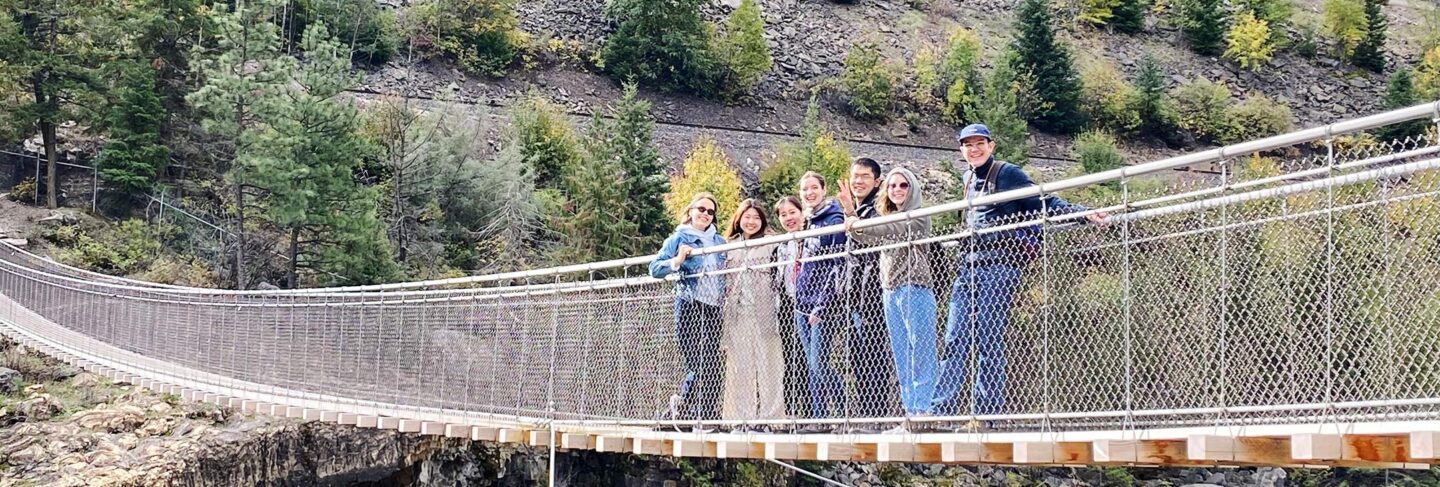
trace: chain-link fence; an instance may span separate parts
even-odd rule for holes
[[[34,154],[0,150],[0,191],[12,192],[18,186],[25,188],[26,197],[32,201],[46,202],[48,178],[46,167],[46,162],[42,156]],[[99,202],[99,187],[98,174],[94,167],[66,162],[56,162],[57,199],[59,204],[67,207],[86,208],[96,212]]]
[[[980,166],[966,200],[921,208],[925,182],[905,169],[888,172],[878,180],[880,217],[848,224],[842,206],[801,184],[799,200],[737,213],[740,234],[763,232],[762,220],[793,233],[750,238],[728,235],[732,222],[713,222],[714,201],[697,199],[685,216],[693,224],[680,229],[658,256],[442,281],[296,291],[230,291],[152,287],[76,276],[10,248],[0,259],[0,292],[14,303],[0,306],[0,318],[58,323],[93,354],[134,353],[201,380],[282,397],[317,398],[398,413],[416,410],[658,428],[844,432],[929,430],[1048,431],[1196,424],[1298,423],[1440,416],[1440,200],[1440,148],[1434,133],[1391,141],[1330,135],[1434,115],[1429,106],[1040,186],[1018,185],[1024,171],[1015,166]],[[1177,180],[1168,169],[1217,162],[1218,175]],[[957,227],[931,224],[947,213],[968,210]]]

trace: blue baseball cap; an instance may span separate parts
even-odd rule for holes
[[[982,136],[989,140],[993,141],[994,140],[986,126],[978,123],[969,125],[960,130],[958,134],[957,140],[963,141],[965,139],[974,136]]]

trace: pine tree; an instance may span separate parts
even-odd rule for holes
[[[248,199],[246,191],[253,174],[246,162],[255,148],[265,112],[281,103],[275,101],[283,92],[288,81],[286,74],[296,69],[295,59],[281,53],[281,34],[272,14],[281,10],[277,0],[259,0],[243,4],[231,11],[220,10],[214,17],[217,32],[222,34],[215,39],[217,52],[198,60],[197,64],[206,82],[185,98],[201,115],[201,126],[218,141],[217,155],[230,192],[228,205],[231,209],[236,226],[231,230],[236,236],[230,268],[230,278],[238,288],[245,289],[251,282],[246,253],[251,252],[247,219]]]
[[[732,82],[727,89],[735,93],[746,91],[755,84],[773,68],[773,62],[764,33],[765,24],[759,7],[755,0],[743,0],[740,6],[726,19],[724,31],[716,41],[718,54],[729,71]]]
[[[1271,31],[1267,22],[1256,18],[1251,11],[1242,11],[1236,18],[1233,25],[1226,35],[1227,48],[1222,56],[1226,59],[1234,61],[1244,69],[1257,70],[1270,60],[1276,47],[1271,42]]]
[[[1145,21],[1146,12],[1149,6],[1147,0],[1120,0],[1118,4],[1114,9],[1114,15],[1110,23],[1117,31],[1128,34],[1136,34],[1143,30]]]
[[[1183,16],[1182,29],[1189,41],[1192,51],[1204,55],[1220,55],[1226,31],[1225,24],[1225,14],[1222,0],[1183,0],[1181,7]]]
[[[1383,108],[1388,109],[1396,109],[1410,107],[1421,102],[1415,91],[1413,76],[1411,70],[1407,68],[1400,68],[1391,75],[1383,102]],[[1378,136],[1385,141],[1397,140],[1418,137],[1424,134],[1426,126],[1424,121],[1416,120],[1386,127],[1376,131]]]
[[[1366,0],[1364,9],[1367,27],[1364,38],[1355,48],[1351,61],[1357,66],[1378,73],[1383,72],[1386,65],[1386,56],[1385,51],[1387,22],[1381,10],[1380,0]]]
[[[562,243],[553,258],[556,263],[618,259],[627,256],[636,246],[633,241],[639,232],[638,225],[630,219],[625,180],[616,181],[615,176],[624,172],[614,145],[608,142],[613,135],[610,125],[597,114],[592,120],[591,127],[584,140],[585,155],[566,168],[563,177],[563,185],[567,199],[565,212],[556,226],[562,230]]]
[[[1270,39],[1272,45],[1281,46],[1288,42],[1287,31],[1293,15],[1294,7],[1292,0],[1241,0],[1237,3],[1241,11],[1250,11],[1256,19],[1265,21],[1270,29]]]
[[[849,103],[856,115],[863,118],[882,119],[889,113],[892,100],[895,80],[893,70],[885,61],[877,45],[869,41],[861,41],[852,46],[844,61],[845,68],[841,76],[841,82],[849,98]]]
[[[194,89],[194,77],[191,66],[192,57],[196,42],[214,27],[212,17],[204,12],[205,2],[198,0],[139,0],[127,6],[122,14],[126,16],[126,28],[135,33],[132,55],[145,60],[157,70],[157,89],[164,101],[165,106],[173,113],[186,109],[184,96]]]
[[[665,174],[667,167],[653,141],[654,119],[650,112],[651,104],[639,98],[636,85],[626,83],[621,99],[614,109],[614,121],[601,133],[606,135],[607,151],[619,161],[619,168],[624,177],[625,192],[628,196],[626,217],[639,232],[631,252],[649,251],[658,246],[673,228],[672,218],[665,208],[664,197],[669,191],[669,181]]]
[[[359,162],[371,156],[372,149],[359,134],[359,115],[354,105],[338,97],[360,80],[351,71],[349,52],[331,37],[323,23],[317,22],[306,29],[301,46],[307,62],[291,75],[284,97],[289,103],[274,107],[245,162],[250,167],[255,185],[266,190],[264,205],[266,216],[286,234],[288,288],[300,286],[298,269],[318,270],[324,275],[338,274],[353,283],[379,282],[394,278],[398,273],[373,206],[378,197],[372,189],[356,185],[353,174]]]
[[[7,112],[23,133],[30,134],[37,129],[41,137],[46,159],[45,185],[46,205],[50,208],[58,207],[57,166],[59,157],[57,130],[58,124],[72,120],[85,121],[88,111],[84,107],[98,105],[97,94],[98,81],[91,71],[105,50],[94,44],[109,37],[86,28],[98,23],[96,10],[89,3],[67,0],[14,0],[3,4],[3,14],[14,21],[13,32],[0,35],[9,38],[0,52],[0,65],[8,65],[17,79],[22,80],[28,100],[21,105],[7,107]]]
[[[1163,135],[1172,124],[1173,111],[1165,97],[1165,87],[1164,76],[1158,63],[1152,55],[1147,52],[1141,61],[1140,70],[1135,81],[1136,95],[1136,111],[1140,118],[1140,133],[1148,135]]]
[[[995,158],[1021,166],[1028,164],[1029,140],[1028,125],[1019,112],[1019,91],[1023,88],[1011,63],[997,63],[984,83],[983,90],[976,106],[976,121],[986,124],[997,144]]]
[[[161,130],[168,111],[156,90],[157,79],[155,70],[145,65],[129,64],[123,70],[122,81],[114,93],[115,101],[108,116],[109,136],[95,162],[100,180],[104,182],[106,188],[131,198],[143,197],[152,189],[157,172],[168,162],[169,150],[160,141]]]
[[[1048,106],[1041,107],[1032,114],[1030,120],[1037,128],[1062,133],[1075,133],[1085,126],[1086,121],[1079,108],[1080,83],[1068,48],[1055,40],[1048,5],[1045,0],[1023,0],[1013,28],[1018,32],[1013,48],[1017,55],[1014,59],[1016,72],[1030,75],[1039,100]]]
[[[560,108],[537,94],[529,94],[515,105],[512,115],[513,140],[527,164],[534,171],[536,187],[544,189],[559,188],[564,168],[575,163],[581,158],[580,148],[572,127]]]
[[[602,54],[607,71],[618,80],[633,81],[671,91],[686,91],[703,96],[713,96],[719,92],[719,61],[710,46],[710,27],[700,16],[701,0],[617,0],[608,4],[607,12],[611,20],[620,24],[615,32],[608,37]]]

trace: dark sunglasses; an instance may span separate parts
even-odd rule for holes
[[[892,183],[888,187],[895,188],[908,189],[911,185],[907,182],[902,182]]]
[[[694,209],[698,210],[703,213],[713,216],[716,214],[716,210],[712,208],[700,207],[695,207]]]

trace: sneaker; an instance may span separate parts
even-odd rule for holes
[[[677,394],[671,395],[668,400],[668,408],[669,420],[676,421],[680,419],[680,408],[683,403],[683,398]]]

